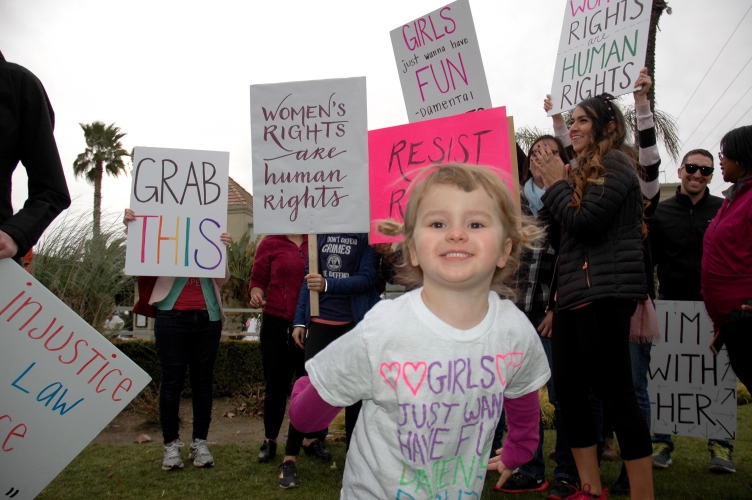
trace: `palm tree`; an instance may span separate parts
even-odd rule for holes
[[[84,152],[78,155],[73,165],[75,177],[84,176],[94,187],[93,228],[94,239],[98,240],[100,233],[101,205],[101,188],[103,175],[105,171],[110,175],[117,177],[123,172],[127,172],[123,157],[129,155],[119,140],[126,135],[114,123],[107,126],[102,122],[96,121],[90,124],[79,123],[84,132],[87,147]]]

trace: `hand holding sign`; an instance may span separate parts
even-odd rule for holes
[[[636,81],[634,86],[636,90],[635,90],[634,94],[635,104],[640,105],[648,104],[647,94],[652,85],[652,80],[648,74],[648,68],[643,68],[640,73]]]
[[[632,92],[634,85],[640,74],[639,69],[644,66],[652,4],[652,0],[625,0],[617,2],[592,2],[588,0],[570,0],[565,3],[565,11],[551,93],[553,108],[548,111],[549,115],[572,109],[582,100],[605,93],[617,96]]]

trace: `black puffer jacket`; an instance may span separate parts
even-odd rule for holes
[[[590,183],[585,191],[579,211],[569,206],[574,192],[568,181],[559,181],[549,188],[542,199],[561,227],[556,310],[569,309],[598,299],[609,298],[619,298],[637,300],[647,300],[647,292],[641,240],[643,205],[639,181],[633,166],[627,156],[618,151],[612,150],[605,154],[602,162],[606,171],[597,183]]]

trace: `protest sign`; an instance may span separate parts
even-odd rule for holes
[[[255,233],[260,234],[363,232],[368,231],[368,164],[366,82],[364,77],[256,85],[251,85],[251,122]]]
[[[553,109],[548,112],[549,116],[575,108],[580,101],[604,93],[609,93],[615,96],[634,92],[634,84],[645,62],[652,0],[621,0],[613,2],[603,2],[599,0],[567,0],[565,4],[565,11],[551,93]]]
[[[659,300],[655,302],[659,326],[662,337],[660,342],[652,346],[648,385],[651,407],[652,428],[655,433],[702,437],[717,439],[736,439],[736,397],[737,379],[730,365],[725,347],[715,357],[708,347],[714,336],[713,324],[707,314],[703,302]]]
[[[0,265],[3,285],[0,289],[0,427],[0,491],[15,500],[32,499],[44,489],[151,380],[146,373],[11,259],[2,259]]]
[[[500,107],[482,111],[376,130],[369,132],[369,153],[372,225],[370,239],[371,243],[393,242],[397,240],[377,232],[378,222],[385,219],[393,219],[401,223],[409,196],[408,187],[417,172],[433,164],[444,164],[450,162],[460,162],[492,167],[513,193],[517,192],[515,185],[517,177],[516,163],[512,163],[510,153],[510,138],[505,107]]]
[[[469,0],[458,0],[391,31],[390,34],[408,116],[411,123],[423,120],[449,116],[465,112],[492,108],[491,101],[470,7]]]
[[[137,220],[129,223],[126,256],[125,273],[130,275],[149,276],[217,277],[225,277],[226,250],[219,237],[227,226],[227,197],[229,166],[229,152],[137,147],[134,154],[134,167],[130,207],[135,212]]]

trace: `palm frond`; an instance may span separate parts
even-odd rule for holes
[[[525,152],[528,152],[539,137],[543,135],[551,135],[552,133],[550,130],[540,129],[536,127],[523,126],[515,130],[516,141]]]
[[[132,304],[135,278],[123,273],[125,258],[125,238],[120,220],[120,214],[105,214],[103,228],[98,238],[93,238],[91,212],[76,213],[69,211],[61,221],[47,231],[35,249],[32,270],[34,276],[92,326],[102,332],[105,319],[119,300],[124,303]]]

